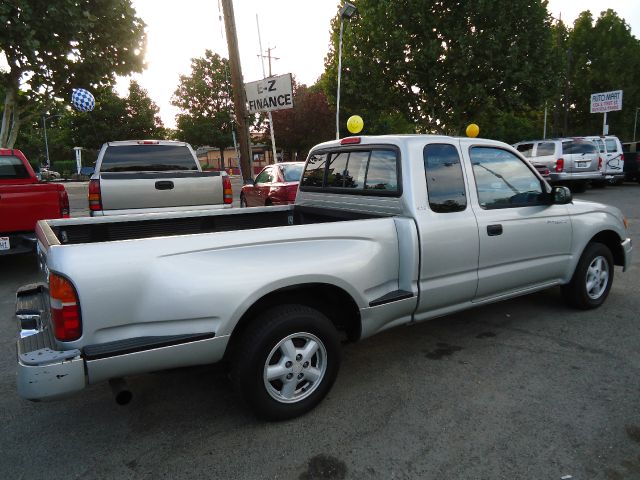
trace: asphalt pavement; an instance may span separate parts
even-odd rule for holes
[[[0,457],[0,479],[186,478],[219,479],[519,479],[628,480],[640,478],[640,334],[639,327],[640,297],[640,184],[585,191],[575,197],[617,205],[628,217],[636,252],[631,268],[624,274],[618,267],[608,300],[599,310],[584,312],[565,307],[557,288],[408,327],[399,327],[356,344],[345,345],[342,367],[331,393],[316,409],[303,417],[278,424],[256,420],[239,402],[222,368],[215,366],[189,368],[136,376],[128,379],[135,398],[127,407],[117,406],[106,383],[95,385],[69,398],[49,403],[34,403],[18,398],[15,387],[15,349],[14,292],[18,286],[38,279],[34,256],[0,257]],[[67,184],[74,216],[86,210],[86,186]]]

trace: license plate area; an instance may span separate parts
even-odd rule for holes
[[[586,168],[588,167],[590,162],[583,161],[579,161],[577,162],[576,163],[576,168]]]
[[[0,237],[0,250],[9,250],[10,248],[10,241],[9,237]]]

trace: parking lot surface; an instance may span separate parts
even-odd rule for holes
[[[628,183],[622,186],[588,191],[575,197],[615,205],[622,209],[631,222],[629,231],[636,249],[632,266],[625,274],[617,266],[612,290],[604,306],[594,311],[576,311],[564,306],[558,288],[411,326],[393,329],[357,344],[344,345],[342,367],[335,386],[324,401],[306,416],[282,423],[264,423],[254,418],[238,401],[222,368],[214,366],[174,370],[129,378],[134,399],[127,407],[117,406],[106,383],[93,386],[72,397],[49,403],[33,403],[18,398],[15,386],[15,337],[18,329],[13,318],[16,287],[38,279],[35,256],[0,257],[0,452],[0,479],[131,478],[417,479],[559,479],[567,475],[577,479],[640,479],[640,233],[640,185]],[[68,184],[73,216],[86,215],[86,184]],[[234,178],[236,203],[240,182]],[[211,282],[222,280],[215,271]]]

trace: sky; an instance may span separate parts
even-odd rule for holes
[[[234,7],[242,71],[245,83],[263,78],[256,17],[259,21],[263,53],[272,48],[272,69],[274,75],[292,73],[300,83],[312,85],[324,70],[324,60],[329,48],[331,19],[336,15],[340,1],[334,0],[234,0]],[[191,58],[202,57],[206,48],[228,58],[221,8],[217,0],[181,0],[177,2],[162,0],[132,0],[134,8],[147,25],[146,71],[134,76],[160,109],[160,115],[166,127],[175,127],[175,116],[179,111],[169,103],[179,81],[179,75],[189,75]],[[551,15],[571,25],[580,12],[589,9],[596,19],[603,10],[611,7],[629,24],[635,37],[640,39],[640,0],[565,0],[549,0],[548,9]],[[118,83],[117,89],[120,95],[126,95],[129,79],[124,77]],[[265,58],[265,68],[268,75],[268,60]]]

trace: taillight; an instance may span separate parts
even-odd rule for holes
[[[54,273],[49,273],[49,291],[52,323],[53,325],[53,333],[58,340],[67,342],[77,340],[82,334],[82,326],[79,303],[75,289],[69,280]]]
[[[602,159],[600,156],[598,159],[598,170],[602,170]]]
[[[102,210],[101,198],[100,181],[99,179],[94,179],[89,182],[88,200],[89,202],[89,207],[91,211],[98,211]]]
[[[69,200],[68,195],[65,189],[59,190],[60,217],[65,218],[69,218],[70,214]]]
[[[226,204],[232,204],[233,200],[232,188],[231,183],[230,177],[228,175],[224,175],[222,176],[223,186],[223,203]]]
[[[360,144],[361,140],[361,138],[359,137],[345,137],[347,138],[343,138],[340,143],[341,145],[352,144]]]
[[[621,154],[620,157],[620,161],[623,162],[624,162],[624,154]]]
[[[298,184],[293,184],[295,185],[288,185],[286,188],[286,200],[289,202],[293,202],[295,201],[298,189]]]
[[[556,160],[555,168],[555,172],[559,173],[563,171],[564,165],[564,160],[561,158],[560,158]]]

